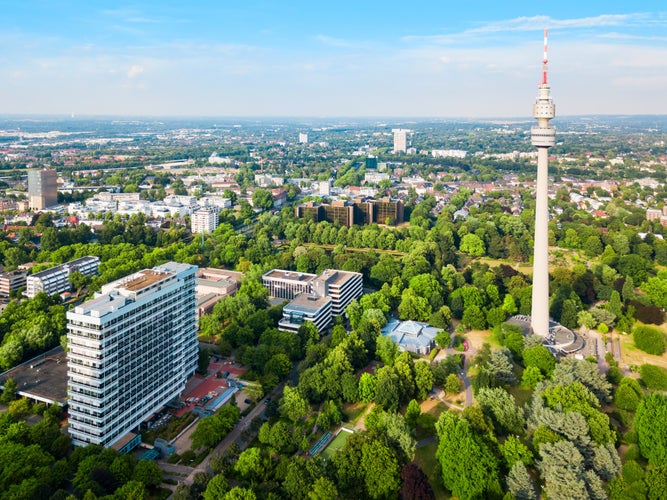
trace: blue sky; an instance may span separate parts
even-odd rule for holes
[[[558,115],[667,113],[667,4],[662,1],[574,1],[528,2],[425,0],[400,1],[340,0],[333,2],[271,0],[161,1],[0,1],[0,114],[39,114],[193,116],[260,116],[529,117],[541,69],[543,27],[549,28],[550,81]]]

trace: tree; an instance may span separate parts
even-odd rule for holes
[[[375,376],[369,373],[365,372],[361,375],[358,386],[358,393],[360,401],[367,403],[371,402],[375,398],[376,386],[376,380]]]
[[[422,400],[426,399],[434,384],[435,378],[433,372],[427,363],[423,362],[414,363],[414,373],[415,371],[414,379],[416,387],[416,394],[418,398]]]
[[[270,191],[262,189],[256,189],[252,195],[252,201],[253,207],[258,209],[265,210],[270,210],[274,205],[273,195]]]
[[[511,385],[515,383],[515,379],[510,351],[506,348],[491,351],[488,363],[486,369],[490,375],[496,379],[500,384],[509,384]]]
[[[17,394],[18,386],[13,378],[7,378],[3,385],[3,391],[0,397],[0,403],[8,404],[14,400]]]
[[[393,365],[395,359],[398,354],[398,348],[392,339],[388,336],[379,336],[376,341],[376,355],[384,364],[389,366]]]
[[[254,492],[250,489],[239,487],[234,487],[228,492],[223,496],[222,500],[256,500],[256,496]]]
[[[635,328],[633,332],[633,339],[636,346],[640,349],[650,354],[659,355],[663,354],[667,346],[665,340],[665,335],[659,329],[643,325]]]
[[[531,465],[533,460],[533,455],[529,448],[519,440],[516,436],[510,435],[500,446],[500,451],[506,466],[509,470],[518,462],[520,462],[527,466]]]
[[[371,498],[383,498],[394,497],[400,488],[400,468],[397,457],[392,449],[379,440],[374,440],[364,445],[362,451],[361,466],[367,493]]]
[[[522,433],[525,422],[523,409],[516,406],[514,399],[509,393],[502,388],[481,388],[476,395],[477,400],[485,414],[489,415],[495,423],[496,430],[505,434],[513,433],[518,434]]]
[[[142,483],[149,488],[159,486],[162,481],[162,471],[158,465],[152,460],[140,460],[135,467],[133,477],[134,480]]]
[[[465,308],[462,317],[462,324],[469,328],[477,330],[481,330],[485,329],[487,325],[486,321],[486,317],[483,311],[480,306],[472,305]]]
[[[538,383],[544,379],[544,376],[541,371],[537,366],[528,366],[524,371],[522,377],[522,384],[534,390]]]
[[[568,441],[558,441],[554,443],[545,443],[540,446],[539,451],[542,460],[537,464],[544,482],[544,492],[550,498],[565,498],[586,500],[590,498],[587,489],[586,478],[584,472],[584,461],[583,457],[575,445]]]
[[[417,296],[413,289],[407,288],[402,292],[401,301],[398,307],[398,314],[401,319],[406,320],[426,321],[428,320],[432,310],[428,300],[422,297]]]
[[[508,489],[513,496],[518,500],[532,500],[537,498],[533,483],[524,463],[518,460],[511,468],[506,480]]]
[[[234,467],[234,469],[246,479],[259,479],[264,471],[261,448],[252,447],[246,449],[240,454]]]
[[[664,368],[649,364],[642,364],[640,367],[640,375],[643,382],[648,388],[656,390],[667,390],[667,372]]]
[[[224,497],[224,496],[229,490],[229,483],[225,477],[221,473],[212,478],[208,483],[205,491],[203,495],[204,500],[218,500]]]
[[[375,402],[389,411],[396,411],[399,404],[401,382],[398,375],[392,366],[383,366],[376,371],[376,381]]]
[[[484,255],[486,250],[485,249],[484,243],[480,237],[473,233],[469,233],[464,235],[461,239],[459,247],[460,251],[474,257],[480,257]]]
[[[527,368],[533,366],[538,368],[543,375],[550,376],[554,369],[556,364],[554,357],[548,349],[541,345],[539,345],[523,350],[523,357],[524,363]]]
[[[280,402],[280,411],[283,416],[294,422],[296,422],[308,414],[308,404],[297,388],[293,388],[287,385],[283,388],[283,396]]]
[[[318,477],[313,484],[311,491],[308,492],[308,498],[311,500],[337,500],[339,497],[339,493],[334,483],[329,479],[325,477]]]
[[[401,474],[402,485],[400,491],[400,498],[404,500],[435,500],[435,495],[426,475],[419,466],[413,463],[410,463],[403,466]]]
[[[198,423],[196,428],[191,435],[192,445],[193,450],[202,447],[213,447],[225,437],[232,429],[240,414],[238,407],[231,405],[225,405],[215,414],[211,416],[202,418]]]
[[[635,411],[637,408],[643,396],[643,394],[638,382],[634,379],[629,377],[623,377],[615,394],[614,404],[619,408],[631,411]]]
[[[667,398],[661,394],[655,393],[647,395],[639,405],[635,417],[634,424],[638,439],[639,448],[642,455],[653,465],[667,465]]]
[[[447,376],[444,388],[447,394],[458,394],[462,389],[462,383],[458,376],[458,375],[452,373]]]

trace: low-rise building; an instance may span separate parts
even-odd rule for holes
[[[296,332],[305,321],[312,322],[317,328],[321,334],[329,325],[332,319],[332,301],[331,297],[321,297],[316,294],[310,293],[304,293],[291,300],[283,309],[283,317],[279,322],[279,330]]]
[[[27,273],[20,271],[12,271],[10,272],[6,272],[0,273],[0,296],[5,297],[9,297],[10,293],[17,290],[22,287],[26,285],[26,281]]]
[[[97,274],[100,261],[99,257],[95,256],[86,256],[48,269],[26,277],[26,290],[24,295],[32,299],[38,292],[44,292],[48,295],[70,291],[71,285],[69,281],[69,277],[72,272],[77,271],[86,276],[92,276]]]
[[[392,317],[382,329],[382,335],[387,336],[402,350],[421,355],[427,355],[435,345],[435,338],[442,329],[433,327],[425,323],[413,321],[408,321],[402,322]]]
[[[301,294],[310,292],[312,280],[318,275],[277,269],[273,269],[262,276],[262,280],[263,286],[269,289],[269,295],[274,298],[293,299]]]

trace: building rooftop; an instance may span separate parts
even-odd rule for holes
[[[339,285],[351,279],[361,275],[361,273],[339,270],[327,269],[316,278],[318,281],[321,280],[327,282],[328,284]]]
[[[12,378],[17,384],[17,390],[19,394],[32,399],[62,406],[67,402],[67,364],[65,351],[59,346],[8,371],[0,374],[0,384],[4,385],[7,379]]]
[[[128,281],[122,282],[118,288],[123,288],[129,291],[135,292],[143,289],[167,278],[171,277],[171,274],[156,271],[151,269],[148,269],[132,275]]]
[[[313,314],[324,307],[333,300],[329,297],[319,297],[319,296],[307,293],[302,293],[293,299],[288,304],[284,306],[284,311],[291,312],[301,312],[307,314]]]
[[[317,277],[317,275],[313,274],[290,271],[277,269],[273,269],[263,275],[264,278],[275,279],[279,279],[289,281],[300,282],[305,283]]]
[[[80,265],[95,261],[99,261],[99,257],[94,257],[86,256],[48,269],[39,272],[32,275],[34,277],[39,278],[46,277],[57,271],[68,269]]]

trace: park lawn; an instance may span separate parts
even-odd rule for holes
[[[492,348],[498,348],[502,347],[498,341],[492,333],[488,330],[470,330],[462,336],[469,341],[476,351],[479,351],[484,343],[490,344]],[[469,354],[466,352],[462,352],[462,354]]]
[[[433,489],[436,499],[446,499],[451,498],[450,493],[446,490],[442,484],[441,475],[441,467],[435,456],[438,445],[437,441],[416,449],[414,463],[421,468],[428,478],[430,484]]]
[[[324,459],[328,460],[339,450],[343,447],[345,443],[352,433],[341,430],[338,434],[321,453],[321,455]]]
[[[614,338],[618,338],[621,344],[622,364],[629,366],[635,365],[638,366],[647,363],[662,367],[667,369],[667,352],[660,356],[648,354],[635,346],[632,335],[614,334]],[[664,332],[666,328],[658,326],[657,328],[661,329]],[[656,325],[650,325],[654,327]]]
[[[356,424],[361,417],[364,413],[368,406],[367,403],[356,402],[358,403],[346,403],[343,407],[343,412],[346,416],[348,421]]]
[[[529,401],[533,394],[533,390],[528,387],[518,384],[520,385],[512,386],[508,387],[508,391],[514,398],[517,406],[521,407]]]

